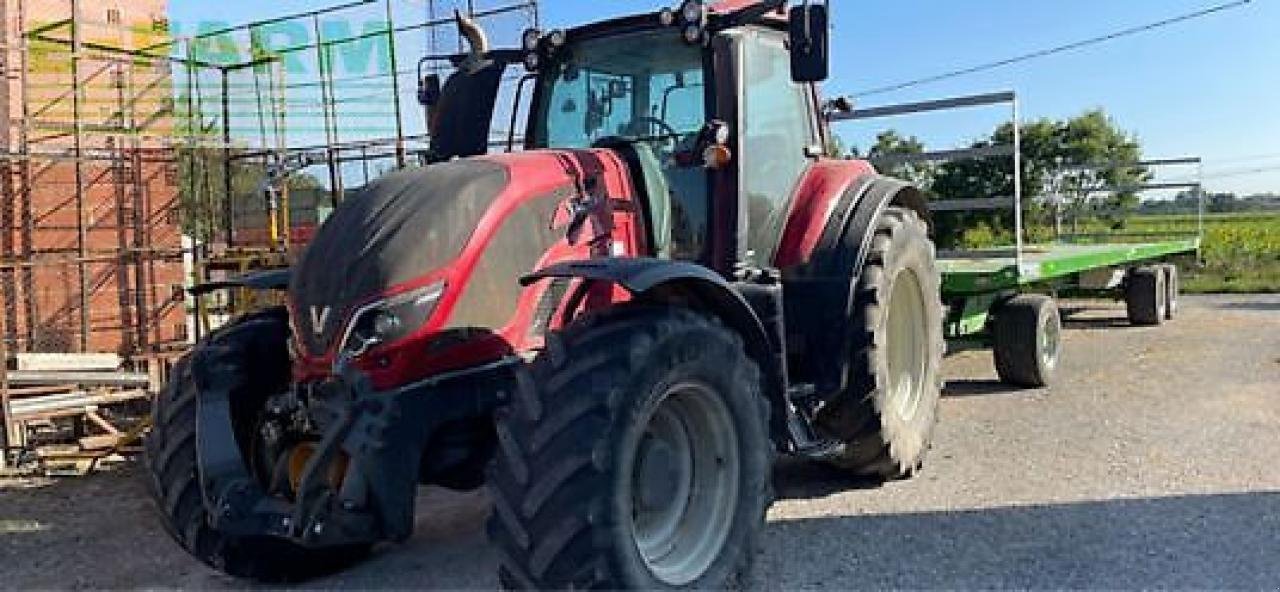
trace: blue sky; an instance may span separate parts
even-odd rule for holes
[[[1020,93],[1024,119],[1067,117],[1092,108],[1104,108],[1122,128],[1139,135],[1148,157],[1199,155],[1205,158],[1206,184],[1210,190],[1248,193],[1280,189],[1280,0],[1255,0],[1243,7],[1107,43],[991,71],[859,100],[865,106],[1009,89]],[[834,76],[826,87],[832,93],[848,94],[1066,43],[1206,8],[1225,0],[990,0],[946,1],[834,0]],[[837,131],[851,144],[865,146],[876,130],[888,126],[920,136],[932,148],[955,148],[983,134],[1009,115],[1000,109],[989,108],[944,115],[925,115],[866,124],[842,124]],[[238,23],[333,5],[337,0],[279,0],[272,2],[171,0],[171,19],[184,34],[212,21]],[[610,16],[653,10],[663,5],[652,0],[542,0],[543,27],[565,26]],[[398,21],[404,23],[426,14],[423,0],[394,0]],[[357,24],[376,18],[375,10],[347,16]],[[1168,179],[1183,176],[1191,171],[1168,171]],[[422,47],[401,47],[401,53],[412,55]],[[477,0],[477,6],[492,6],[500,0]]]

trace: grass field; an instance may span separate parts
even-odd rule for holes
[[[1189,270],[1182,289],[1189,292],[1280,292],[1280,212],[1207,215],[1205,221],[1205,235],[1201,253],[1203,265]],[[1196,228],[1196,216],[1143,216],[1129,219],[1127,231],[1145,233],[1194,232]]]

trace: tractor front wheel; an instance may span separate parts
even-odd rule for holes
[[[191,363],[202,348],[218,348],[218,361],[229,363],[225,370],[246,376],[245,387],[238,395],[236,426],[243,441],[248,439],[268,397],[288,388],[290,369],[286,345],[288,326],[283,309],[248,316],[198,344],[196,352],[183,357],[173,368],[170,381],[155,399],[152,412],[153,427],[145,442],[143,457],[147,482],[166,530],[187,552],[208,565],[230,575],[270,583],[300,582],[339,571],[368,556],[370,545],[356,545],[319,549],[305,548],[275,537],[230,536],[211,527],[200,487],[200,469],[197,459],[197,387]]]
[[[504,587],[522,589],[725,589],[742,580],[750,566],[769,500],[771,446],[767,430],[769,407],[762,394],[758,368],[745,353],[740,338],[714,321],[682,309],[630,307],[587,318],[560,334],[549,336],[547,347],[523,378],[512,406],[502,412],[497,423],[499,452],[490,481],[495,507],[489,526],[490,537],[502,556],[500,578]]]

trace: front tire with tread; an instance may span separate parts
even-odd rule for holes
[[[768,435],[769,406],[762,394],[759,367],[746,355],[739,337],[713,320],[680,308],[627,306],[586,317],[561,333],[549,335],[547,346],[521,378],[511,406],[500,412],[497,424],[499,451],[488,481],[495,507],[487,529],[501,559],[499,578],[505,589],[724,589],[748,576],[770,498],[771,445]],[[664,401],[664,389],[687,382],[707,388],[723,405],[736,436],[737,478],[722,479],[734,485],[733,508],[724,515],[724,540],[707,565],[673,579],[641,551],[635,494],[640,442]],[[690,433],[698,446],[711,446],[715,435]]]
[[[218,357],[236,364],[235,369],[254,378],[254,390],[240,394],[247,397],[265,397],[288,385],[289,368],[285,342],[289,333],[282,311],[269,311],[247,317],[216,333],[176,363],[170,374],[171,379],[155,398],[152,412],[153,428],[145,440],[143,458],[145,478],[167,532],[189,553],[204,563],[229,575],[269,583],[300,582],[340,571],[366,557],[371,546],[357,545],[323,549],[309,549],[272,537],[233,537],[211,528],[201,492],[196,446],[198,392],[192,366],[203,348],[219,348]]]

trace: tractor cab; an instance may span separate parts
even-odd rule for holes
[[[787,204],[803,173],[821,152],[823,130],[818,117],[814,83],[826,78],[826,6],[812,4],[785,12],[786,2],[721,2],[708,5],[691,0],[680,7],[544,35],[530,30],[524,36],[524,65],[536,78],[525,141],[525,149],[608,148],[616,150],[626,158],[649,209],[655,256],[702,263],[724,272],[743,262],[770,267]],[[810,48],[809,53],[791,50],[796,47]]]
[[[529,73],[520,83],[534,86],[524,137],[524,150],[608,148],[625,158],[636,186],[646,201],[653,256],[701,263],[726,273],[743,262],[771,267],[788,201],[804,172],[822,152],[824,138],[814,85],[827,77],[827,6],[807,5],[787,10],[785,1],[703,3],[690,0],[675,9],[603,22],[565,31],[525,31],[520,50],[489,50],[482,34],[471,29],[472,54],[453,57],[459,71],[441,89],[439,81],[428,75],[421,91],[440,159],[483,154],[502,69],[518,61]]]

